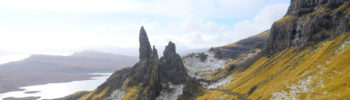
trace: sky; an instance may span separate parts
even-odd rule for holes
[[[67,55],[80,51],[91,50],[107,52],[133,56],[137,56],[138,46],[138,35],[141,26],[144,26],[150,40],[151,44],[156,46],[160,52],[169,41],[175,42],[178,51],[182,51],[220,46],[234,42],[256,34],[269,29],[273,22],[281,18],[287,11],[290,0],[0,0],[0,63],[22,59],[32,54]]]

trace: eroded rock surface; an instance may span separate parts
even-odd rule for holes
[[[332,39],[336,37],[341,34],[343,34],[350,31],[350,12],[348,12],[350,4],[349,0],[292,0],[288,11],[286,15],[280,20],[276,22],[272,25],[270,35],[267,41],[267,43],[264,51],[266,55],[271,56],[275,53],[283,50],[290,47],[303,48],[303,47],[313,45],[327,39]]]

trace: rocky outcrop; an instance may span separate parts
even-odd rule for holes
[[[170,41],[167,46],[166,46],[164,51],[163,54],[164,57],[170,57],[174,55],[176,55],[176,49],[175,44]]]
[[[160,58],[160,65],[159,69],[161,76],[160,75],[162,82],[167,83],[167,82],[171,82],[171,83],[176,85],[181,84],[185,82],[187,77],[188,77],[187,73],[181,58],[176,52],[176,48],[174,43],[170,42],[169,42],[165,49],[163,53],[163,57]]]
[[[167,91],[172,88],[172,86],[179,86],[181,91],[185,83],[189,77],[185,69],[180,56],[176,52],[176,48],[174,43],[170,42],[166,47],[162,57],[159,60],[157,50],[154,45],[152,50],[146,33],[143,27],[141,27],[140,34],[140,61],[136,63],[133,67],[124,69],[117,71],[105,82],[101,85],[93,92],[88,96],[88,100],[98,100],[105,99],[103,100],[127,99],[150,100],[154,100],[160,95],[166,95]],[[172,92],[177,94],[175,98],[182,94],[177,91]],[[135,98],[123,98],[127,95]],[[134,91],[128,91],[131,87]]]
[[[143,25],[140,30],[139,39],[140,48],[139,49],[139,58],[140,60],[149,59],[151,55],[150,55],[152,51],[151,48],[150,41],[149,43],[148,37],[146,31],[145,32]]]
[[[291,5],[290,5],[288,10],[287,15],[300,16],[302,16],[310,13],[320,8],[327,8],[334,9],[338,7],[348,1],[349,0],[291,0]]]
[[[150,87],[148,88],[143,88],[143,90],[140,90],[140,96],[138,98],[141,100],[143,98],[149,98],[150,100],[154,100],[156,97],[160,95],[161,89],[161,83],[159,73],[158,66],[159,68],[159,63],[157,51],[154,45],[153,48],[150,58],[150,60],[148,70],[146,74],[144,75],[146,76],[144,81],[143,83],[143,87]]]
[[[264,54],[268,56],[271,56],[276,53],[290,47],[303,48],[303,47],[313,45],[327,39],[333,39],[339,35],[350,31],[350,1],[348,0],[292,0],[290,6],[286,15],[280,20],[276,22],[272,25],[270,35],[265,47]]]

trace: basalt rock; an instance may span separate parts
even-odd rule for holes
[[[144,98],[149,98],[151,100],[155,100],[156,97],[159,96],[162,86],[161,88],[161,83],[159,75],[159,69],[158,71],[159,64],[157,51],[155,47],[153,45],[153,50],[150,57],[149,63],[149,67],[147,67],[147,73],[145,75],[145,79],[143,83],[143,87],[149,87],[147,88],[143,88],[143,90],[140,90],[140,96],[138,98],[141,100]]]
[[[151,51],[151,47],[146,31],[144,29],[143,25],[140,30],[139,39],[140,48],[139,49],[139,59],[142,60],[150,58],[152,50]]]
[[[350,0],[292,0],[291,5],[288,10],[287,14],[280,20],[276,22],[272,25],[270,35],[265,46],[264,51],[264,55],[271,56],[277,52],[281,51],[287,48],[294,47],[300,49],[304,48],[303,47],[315,45],[321,41],[328,39],[333,39],[339,35],[345,33],[350,32]]]
[[[181,58],[176,52],[176,48],[174,43],[170,42],[169,42],[165,49],[163,53],[163,57],[160,58],[160,68],[159,66],[160,75],[162,82],[167,83],[169,82],[176,85],[179,84],[185,83],[188,76],[185,68]]]
[[[288,10],[287,15],[300,16],[308,14],[318,9],[323,8],[327,8],[334,9],[338,7],[348,1],[349,0],[291,0],[291,5],[290,5]]]

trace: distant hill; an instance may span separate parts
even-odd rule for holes
[[[255,52],[256,49],[260,50],[263,49],[263,48],[268,37],[270,32],[269,30],[263,32],[258,34],[236,42],[219,47],[214,47],[209,50],[215,52],[215,57],[220,58],[228,58],[233,59],[238,58],[241,54],[249,52]]]
[[[112,72],[135,64],[139,60],[135,57],[125,56],[100,52],[90,51],[82,51],[84,52],[79,52],[72,54],[74,55],[66,56],[40,55],[35,54],[23,60],[12,62],[0,65],[0,93],[12,90],[17,90],[18,87],[22,86],[42,84],[54,82],[61,82],[77,80],[85,79],[89,79],[92,75],[87,73],[106,72]]]

